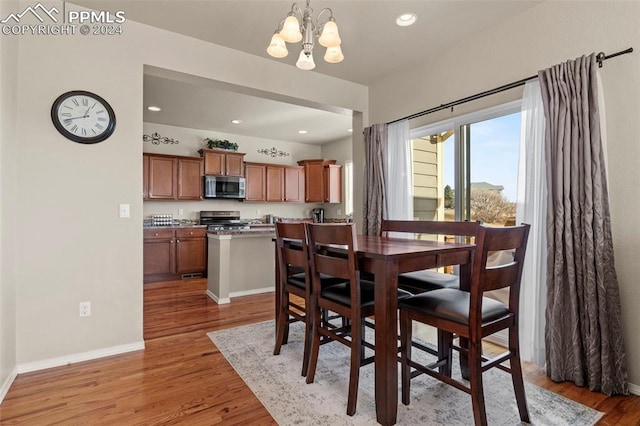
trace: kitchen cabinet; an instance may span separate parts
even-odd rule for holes
[[[246,188],[245,201],[266,201],[266,166],[262,164],[250,163],[245,163],[246,183]]]
[[[285,202],[305,202],[305,180],[304,167],[294,167],[285,167],[284,171],[285,173]]]
[[[266,166],[266,202],[283,202],[285,193],[284,182],[284,167],[280,166]]]
[[[185,157],[156,154],[143,154],[143,199],[150,200],[201,200],[203,191],[202,185],[203,167],[203,159],[195,157]]]
[[[302,160],[297,163],[304,167],[305,189],[305,202],[338,203],[342,202],[342,165],[335,165],[336,160],[324,160]]]
[[[182,200],[201,200],[203,196],[203,160],[198,158],[178,158],[177,161],[178,168],[177,185],[177,199]]]
[[[151,282],[203,276],[207,268],[207,251],[206,228],[161,229],[144,229],[143,258],[144,283]]]
[[[243,177],[245,176],[244,165],[244,153],[231,152],[223,150],[207,149],[202,149],[198,151],[204,160],[204,174],[209,175],[234,176]]]
[[[245,163],[246,183],[246,201],[279,202],[304,202],[304,168],[297,166],[291,166],[260,163]]]

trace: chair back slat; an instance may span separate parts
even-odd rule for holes
[[[510,263],[510,264],[488,267],[482,271],[481,277],[482,287],[483,291],[491,291],[511,286],[518,278],[519,269],[520,265],[515,262]]]
[[[337,257],[333,255],[324,255],[319,253],[315,255],[315,267],[318,272],[324,274],[347,280],[351,277],[349,268],[349,264],[346,259]]]

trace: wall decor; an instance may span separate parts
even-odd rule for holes
[[[234,151],[234,152],[238,150],[238,143],[233,143],[227,140],[205,138],[205,142],[206,142],[209,149],[221,149],[230,151]]]
[[[274,157],[286,157],[290,156],[290,153],[276,149],[277,148],[273,147],[269,149],[261,149],[257,150],[258,153],[269,156]]]
[[[150,142],[155,145],[159,145],[160,143],[165,144],[177,144],[181,143],[179,141],[172,138],[164,137],[159,134],[156,132],[151,135],[143,135],[143,141],[146,142]]]

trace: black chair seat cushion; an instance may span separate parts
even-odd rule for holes
[[[321,296],[324,298],[341,304],[347,306],[351,306],[350,284],[348,281],[322,289]],[[373,282],[364,280],[360,280],[361,292],[360,291],[361,301],[361,307],[368,307],[374,305],[374,300],[375,286]],[[398,289],[398,299],[404,299],[413,295],[405,290]]]
[[[428,270],[421,270],[412,272],[400,274],[398,277],[398,285],[415,293],[421,293],[446,288],[450,288],[459,289],[459,277],[453,274],[449,274]]]
[[[305,273],[298,273],[300,274],[295,274],[288,277],[288,283],[299,288],[304,289],[305,287]],[[335,285],[341,283],[345,281],[344,279],[334,277],[323,274],[320,274],[321,281],[321,285],[323,288],[329,286]]]
[[[469,314],[470,294],[464,291],[453,289],[440,289],[410,297],[399,302],[400,309],[410,309],[424,314],[433,316],[463,324],[469,324]],[[510,310],[502,303],[490,298],[483,297],[482,308],[482,322],[485,323],[499,319],[508,315]]]

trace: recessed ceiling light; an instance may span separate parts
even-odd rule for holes
[[[299,130],[298,133],[301,134],[306,134],[309,132],[305,130]]]
[[[158,112],[161,111],[161,108],[157,106],[148,106],[147,109],[154,112]]]
[[[353,129],[349,128],[351,129],[347,129],[347,131],[351,133],[352,131],[353,133]]]
[[[417,19],[417,15],[414,13],[406,13],[399,15],[396,20],[396,24],[400,26],[409,26],[415,23]]]
[[[231,119],[231,123],[236,124],[241,124],[242,122],[242,120],[237,119],[233,119],[232,121]]]

